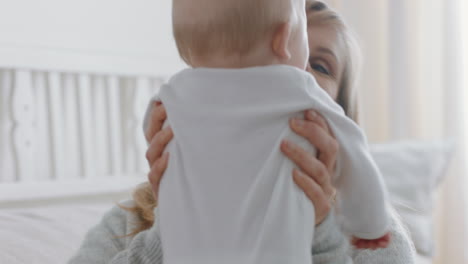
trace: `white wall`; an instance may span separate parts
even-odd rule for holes
[[[388,53],[389,49],[388,42],[389,33],[388,16],[388,0],[355,0],[351,1],[341,0],[338,9],[355,32],[357,36],[362,49],[363,57],[363,65],[360,75],[360,84],[359,88],[364,126],[366,132],[370,141],[376,142],[389,140],[389,125],[388,86]]]
[[[13,67],[22,68],[50,69],[72,71],[79,71],[106,72],[126,74],[141,74],[145,75],[166,72],[170,74],[182,66],[177,54],[171,31],[171,1],[165,0],[43,0],[0,0],[0,67],[7,68]]]

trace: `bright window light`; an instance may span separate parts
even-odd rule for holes
[[[462,48],[463,58],[463,72],[462,76],[463,80],[463,99],[465,123],[465,132],[467,133],[466,137],[465,142],[468,141],[468,1],[462,0],[464,1],[460,1],[462,5],[460,9],[461,14],[459,14],[462,20],[462,24],[461,33],[463,35],[462,40],[463,41],[462,45],[463,49]]]

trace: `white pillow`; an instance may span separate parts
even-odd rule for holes
[[[432,213],[435,190],[445,174],[454,149],[452,143],[441,142],[403,141],[393,143],[379,144],[371,146],[371,152],[376,162],[380,169],[387,186],[390,200],[392,204],[401,216],[404,223],[407,227],[414,242],[416,248],[419,253],[428,256],[432,256],[433,252],[433,226]]]

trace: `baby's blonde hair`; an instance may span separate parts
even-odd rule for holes
[[[188,65],[193,65],[194,58],[198,59],[213,56],[235,56],[242,57],[247,55],[254,50],[272,34],[277,26],[289,21],[295,0],[201,0],[197,1],[191,0],[173,0],[173,33],[180,56]]]
[[[342,78],[339,85],[339,92],[337,101],[343,108],[348,116],[352,119],[358,122],[358,104],[356,91],[355,87],[356,83],[356,75],[358,64],[357,62],[359,51],[357,44],[352,34],[344,22],[338,14],[319,1],[311,0],[307,0],[306,3],[308,26],[327,25],[333,25],[344,40],[344,60],[345,64],[343,71]],[[119,204],[120,208],[135,214],[138,220],[135,224],[135,228],[130,233],[124,236],[133,236],[140,232],[148,229],[153,225],[155,218],[153,211],[157,205],[157,201],[155,200],[151,186],[149,182],[145,182],[138,186],[133,193],[133,199],[135,203],[135,207],[125,207]],[[265,2],[270,0],[261,0]]]

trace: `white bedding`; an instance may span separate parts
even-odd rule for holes
[[[4,209],[0,210],[0,263],[5,264],[43,264],[65,263],[78,248],[88,229],[99,221],[103,213],[109,209],[113,204],[109,202],[103,202],[92,204],[88,203],[80,204],[71,203],[66,205],[48,206],[32,208]]]
[[[75,253],[89,228],[98,223],[104,212],[114,205],[110,202],[100,202],[96,203],[73,203],[55,206],[46,206],[35,208],[0,209],[0,263],[5,264],[57,264],[64,263]],[[432,264],[431,259],[426,257],[418,256],[418,260],[415,264]]]

